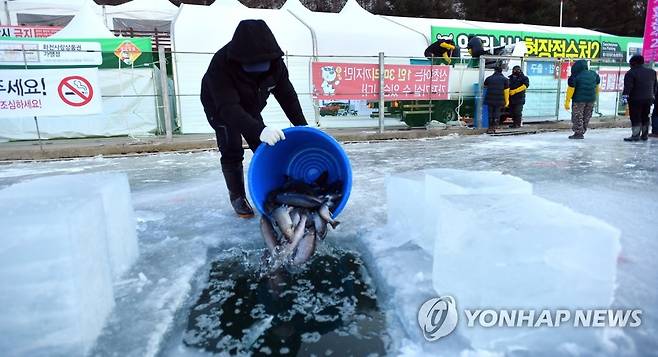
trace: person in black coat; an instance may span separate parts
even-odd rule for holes
[[[510,97],[509,101],[510,107],[510,113],[513,119],[512,128],[520,128],[522,123],[522,113],[525,102],[525,95],[526,91],[529,86],[529,79],[522,71],[519,65],[513,67],[512,73],[509,77],[509,86],[510,90],[509,93]]]
[[[307,125],[296,93],[289,79],[288,71],[282,58],[283,54],[272,32],[263,20],[243,20],[238,25],[230,42],[215,53],[201,82],[201,100],[208,122],[215,131],[221,158],[221,166],[228,190],[231,204],[238,215],[245,218],[253,217],[254,212],[246,197],[244,185],[242,137],[253,152],[263,142],[272,145],[286,138],[280,129],[265,126],[261,113],[271,92],[275,96],[291,123],[296,126]]]
[[[649,122],[649,118],[651,106],[654,102],[656,94],[658,91],[658,84],[656,78],[656,72],[652,69],[644,66],[644,58],[640,55],[633,55],[629,61],[631,69],[625,74],[624,80],[623,99],[628,102],[630,118],[632,125],[632,136],[624,139],[626,141],[648,140]]]
[[[502,66],[497,64],[492,75],[486,78],[484,82],[484,86],[486,89],[485,103],[488,107],[488,111],[489,127],[487,133],[494,133],[498,123],[503,108],[509,106],[509,80],[502,73]]]
[[[448,37],[442,37],[439,33],[437,36],[437,41],[432,44],[424,51],[424,56],[435,61],[442,59],[444,64],[451,64],[452,58],[455,52],[456,46],[452,36]]]

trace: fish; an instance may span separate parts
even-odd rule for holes
[[[272,216],[277,225],[281,232],[286,238],[291,239],[293,235],[293,227],[292,220],[290,216],[290,212],[292,209],[292,207],[286,206],[281,206],[272,211]]]
[[[327,184],[329,176],[329,174],[327,170],[325,170],[314,180],[314,184],[319,187],[325,187]]]
[[[290,214],[293,226],[296,227],[298,224],[301,218],[300,214],[299,209],[293,209]]]
[[[322,219],[318,213],[314,212],[310,214],[310,216],[313,223],[313,228],[315,232],[317,237],[323,240],[326,236],[327,232],[327,227],[326,229],[327,222]]]
[[[278,235],[275,230],[271,222],[267,217],[263,215],[260,220],[260,228],[262,236],[263,236],[268,249],[269,249],[270,253],[273,253],[278,245]]]
[[[290,258],[293,253],[296,249],[299,244],[304,237],[306,228],[307,215],[302,213],[299,223],[295,229],[292,240],[282,249],[282,255],[284,259]]]
[[[302,194],[297,193],[285,192],[276,195],[275,201],[280,204],[291,206],[300,207],[311,209],[316,209],[320,207],[323,203],[321,199],[310,195]]]
[[[316,235],[314,229],[310,228],[312,229],[307,230],[299,244],[295,252],[293,259],[293,264],[300,264],[305,262],[315,253]]]
[[[323,220],[324,220],[331,225],[334,230],[340,223],[341,222],[333,220],[332,215],[330,211],[327,203],[323,203],[318,212],[318,213]]]

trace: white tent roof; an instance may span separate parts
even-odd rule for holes
[[[388,56],[419,56],[428,45],[426,37],[420,34],[368,12],[359,6],[355,0],[348,0],[346,4],[340,13],[326,13],[309,11],[297,0],[288,0],[283,8],[297,16],[312,28],[317,38],[317,51],[319,56],[377,56],[379,52],[384,52]]]
[[[115,37],[104,24],[103,18],[95,12],[94,7],[88,3],[83,6],[74,17],[68,25],[50,37],[53,38],[113,38]]]
[[[242,8],[247,9],[248,7],[244,5],[240,2],[237,0],[216,0],[208,7],[212,8],[225,7],[234,8]]]
[[[8,1],[4,0],[2,5],[5,6],[7,11],[2,11],[3,15],[2,24],[18,25],[17,14],[32,14],[39,15],[62,16],[72,16],[76,14],[81,7],[85,4],[94,8],[94,12],[100,15],[102,11],[101,7],[92,0],[14,0]],[[5,19],[8,13],[10,19]]]
[[[167,0],[133,0],[123,4],[114,6],[105,6],[105,13],[108,18],[121,18],[143,20],[161,20],[172,21],[178,12],[179,8]]]
[[[252,9],[241,6],[224,4],[214,6],[182,5],[173,25],[172,34],[172,41],[175,52],[174,61],[178,87],[177,92],[182,94],[179,98],[178,108],[183,119],[183,133],[213,132],[207,122],[198,98],[201,80],[214,53],[230,41],[239,22],[245,19],[261,19],[266,22],[274,34],[281,49],[286,53],[296,56],[285,57],[290,74],[290,78],[298,93],[305,113],[310,118],[313,112],[312,103],[308,94],[304,96],[302,93],[309,93],[310,58],[313,54],[312,38],[309,30],[289,12],[269,9]],[[273,98],[263,112],[267,125],[285,126],[290,124]]]

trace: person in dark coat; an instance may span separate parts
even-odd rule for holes
[[[221,166],[228,190],[231,204],[238,215],[245,218],[253,217],[254,212],[247,199],[244,186],[242,137],[253,152],[263,142],[272,145],[285,138],[282,130],[264,125],[261,113],[271,92],[274,96],[290,121],[295,126],[307,125],[296,93],[289,79],[288,71],[283,60],[283,53],[270,29],[263,20],[243,20],[238,25],[230,42],[215,53],[201,82],[201,100],[208,122],[215,131],[221,158]]]
[[[571,75],[568,79],[568,86],[564,106],[567,111],[571,109],[571,101],[573,100],[573,108],[571,117],[573,134],[568,139],[583,139],[592,115],[593,109],[599,90],[600,78],[597,73],[588,69],[587,60],[577,60],[571,69]]]
[[[486,78],[484,82],[484,86],[486,90],[485,102],[488,107],[488,111],[489,127],[487,133],[494,133],[503,108],[509,106],[509,80],[502,73],[502,66],[497,64],[492,75]]]
[[[525,95],[526,91],[529,86],[529,79],[522,71],[519,65],[513,67],[512,73],[509,77],[510,113],[513,119],[512,128],[520,128],[522,123],[522,113],[525,102]]]
[[[456,46],[452,36],[448,37],[443,37],[439,34],[437,34],[437,41],[432,44],[426,49],[424,53],[425,57],[433,60],[442,59],[443,63],[447,64],[451,64],[452,59]]]
[[[623,97],[624,101],[628,103],[630,118],[632,125],[632,135],[624,140],[629,141],[647,140],[649,132],[649,118],[651,106],[654,102],[656,94],[658,90],[658,84],[656,78],[656,72],[652,69],[644,66],[644,58],[640,55],[633,55],[629,61],[631,69],[625,74],[624,81]]]

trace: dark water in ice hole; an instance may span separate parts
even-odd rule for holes
[[[375,290],[366,267],[356,253],[335,248],[328,252],[318,253],[304,266],[279,270],[265,274],[258,264],[262,251],[246,251],[219,259],[212,263],[207,285],[190,311],[183,342],[188,346],[200,348],[208,352],[230,354],[309,356],[368,356],[385,355],[387,343],[385,316],[378,305]]]

